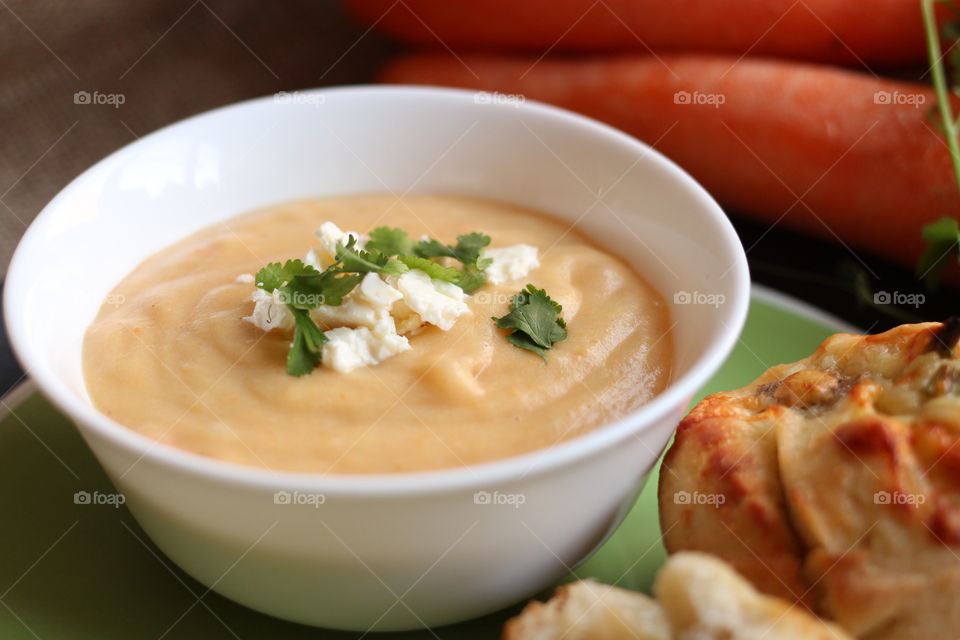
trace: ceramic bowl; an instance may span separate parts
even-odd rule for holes
[[[738,338],[748,305],[749,277],[742,246],[722,211],[706,192],[681,169],[639,141],[595,121],[539,103],[456,90],[404,87],[357,87],[287,93],[228,106],[176,123],[124,147],[81,174],[50,202],[27,231],[11,263],[6,283],[5,312],[14,351],[42,391],[73,420],[145,531],[165,554],[202,584],[253,609],[288,620],[338,629],[389,631],[441,625],[475,617],[520,601],[555,581],[597,547],[624,516],[696,390],[715,372]],[[85,331],[112,288],[147,256],[203,227],[238,214],[283,201],[318,196],[383,191],[455,193],[496,199],[543,211],[569,222],[601,245],[632,263],[671,303],[675,357],[673,383],[643,408],[582,436],[533,453],[475,466],[433,472],[360,476],[324,476],[246,468],[159,444],[113,421],[92,406],[82,377],[81,346]]]

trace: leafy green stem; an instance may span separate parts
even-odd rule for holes
[[[934,89],[937,97],[938,107],[954,170],[954,177],[960,190],[960,140],[958,140],[958,125],[953,113],[950,97],[950,90],[947,82],[939,30],[939,26],[936,19],[935,4],[941,0],[921,0],[923,18]]]

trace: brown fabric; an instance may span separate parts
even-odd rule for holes
[[[334,0],[281,0],[267,3],[249,0],[0,0],[0,217],[0,276],[4,275],[13,250],[28,223],[63,186],[93,162],[142,135],[194,113],[250,97],[299,88],[367,81],[389,52],[385,41],[351,22]],[[122,95],[123,104],[76,104],[74,96],[79,91]]]

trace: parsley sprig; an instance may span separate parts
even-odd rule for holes
[[[516,347],[536,353],[546,362],[546,351],[567,337],[566,323],[561,316],[562,306],[550,298],[544,289],[537,289],[533,284],[529,284],[513,297],[509,306],[509,313],[499,318],[491,318],[499,329],[513,329],[505,338]]]
[[[938,124],[945,136],[953,166],[955,179],[960,189],[960,121],[954,115],[949,94],[956,94],[960,85],[960,48],[956,45],[960,39],[960,10],[954,0],[921,0],[933,84],[937,99]],[[931,290],[938,288],[944,272],[949,268],[952,258],[960,259],[960,234],[957,220],[949,217],[945,217],[924,227],[921,233],[927,247],[916,264],[916,274],[923,279]],[[943,34],[952,43],[947,54],[953,66],[952,82],[948,82],[943,57],[935,9],[935,4],[943,4],[951,10],[954,17],[943,25]]]

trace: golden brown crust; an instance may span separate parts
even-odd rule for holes
[[[642,594],[588,581],[577,582],[561,587],[549,601],[530,603],[519,616],[509,621],[504,629],[503,640],[767,640],[849,640],[848,636],[836,627],[783,600],[761,594],[727,564],[713,556],[699,553],[686,552],[672,555],[659,572],[654,587],[657,601]]]
[[[760,593],[746,580],[717,557],[699,553],[683,552],[671,556],[657,576],[654,591],[669,623],[674,637],[679,639],[740,640],[841,640],[849,637],[841,629],[808,613],[804,608],[781,599]]]
[[[955,596],[960,580],[960,357],[956,343],[957,323],[905,325],[876,336],[837,335],[828,339],[806,360],[773,368],[744,389],[708,397],[683,421],[661,472],[660,497],[662,525],[668,550],[700,549],[727,559],[762,591],[794,599],[836,620],[857,636],[887,640],[916,637],[946,637],[960,626],[960,599]],[[724,496],[718,509],[695,503],[677,504],[673,497],[679,491]]]
[[[671,640],[669,626],[659,606],[651,599],[642,594],[587,580],[571,583],[558,588],[554,596],[546,602],[533,601],[526,606],[520,615],[508,621],[503,630],[503,640]]]

